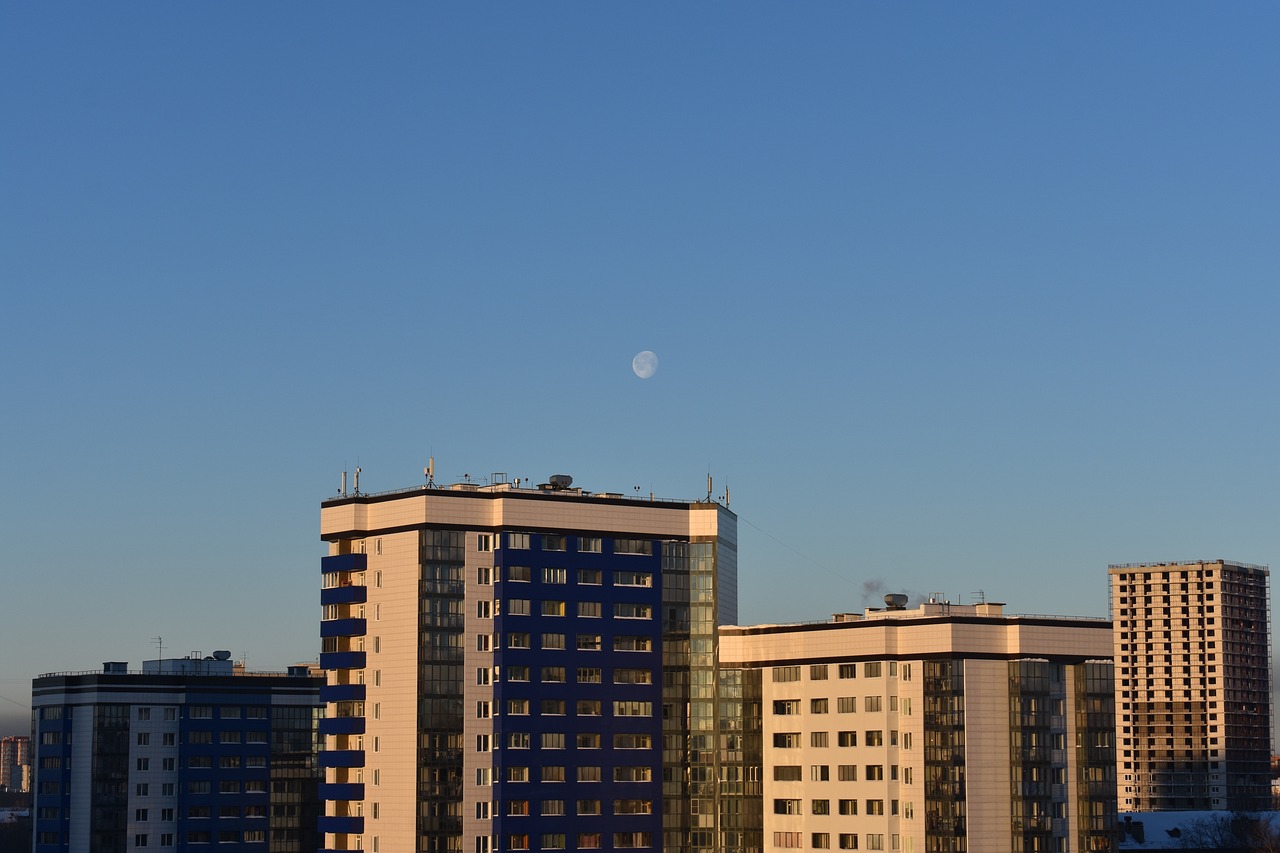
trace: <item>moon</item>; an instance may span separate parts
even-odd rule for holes
[[[658,358],[652,351],[642,351],[635,355],[632,361],[632,369],[636,376],[642,379],[648,379],[654,375],[658,366]]]

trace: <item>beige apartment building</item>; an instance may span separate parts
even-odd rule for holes
[[[479,853],[629,849],[714,853],[717,849],[715,746],[717,735],[716,628],[736,621],[736,516],[716,500],[676,501],[585,491],[560,474],[534,489],[495,474],[488,484],[425,485],[382,494],[341,494],[321,506],[321,535],[330,550],[321,562],[322,699],[326,704],[321,755],[324,851],[361,850],[377,853]]]
[[[722,781],[727,801],[720,811],[748,816],[741,832],[726,838],[725,849],[762,850],[1035,851],[1111,850],[1116,804],[1111,623],[1098,619],[1007,615],[999,603],[959,605],[935,599],[906,610],[904,596],[886,596],[887,608],[835,616],[830,622],[720,628]]]
[[[1270,808],[1269,758],[1271,749],[1269,576],[1267,567],[1221,560],[1111,565],[1109,569],[1117,681],[1119,808],[1123,811],[1199,810],[1255,811]]]

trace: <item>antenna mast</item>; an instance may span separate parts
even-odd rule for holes
[[[158,658],[163,660],[163,642],[161,636],[157,636],[152,638],[152,642],[156,643],[158,648]]]

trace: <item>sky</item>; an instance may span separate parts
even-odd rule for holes
[[[28,730],[31,677],[157,657],[226,648],[254,669],[277,670],[318,655],[319,506],[358,465],[366,492],[417,485],[430,455],[439,481],[569,474],[586,489],[699,499],[709,473],[740,519],[740,618],[743,623],[814,620],[876,604],[887,591],[1007,602],[1009,612],[1106,617],[1108,563],[1219,557],[1280,566],[1275,332],[1280,306],[1280,57],[1273,48],[1280,7],[1265,3],[517,3],[25,4],[0,1],[0,215],[3,616],[0,620],[0,734]],[[649,380],[631,373],[631,357],[649,349],[660,361]]]

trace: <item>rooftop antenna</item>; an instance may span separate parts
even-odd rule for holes
[[[707,478],[707,493],[706,502],[708,503],[712,502],[713,486],[712,474],[708,473]]]
[[[985,591],[981,589],[971,593],[976,599],[977,604],[986,604]]]
[[[158,650],[158,659],[163,659],[163,642],[161,636],[157,636],[152,638],[151,637],[151,641],[157,644]]]
[[[342,472],[340,489],[339,494],[343,497],[347,497],[347,472],[344,468]]]
[[[424,469],[424,476],[426,480],[426,488],[435,488],[434,477],[434,456],[429,456],[428,464]]]
[[[355,469],[353,494],[356,496],[360,496],[360,475],[362,470],[359,466]]]
[[[730,504],[730,489],[726,482],[726,487],[725,492],[723,498],[725,507],[728,508]]]

